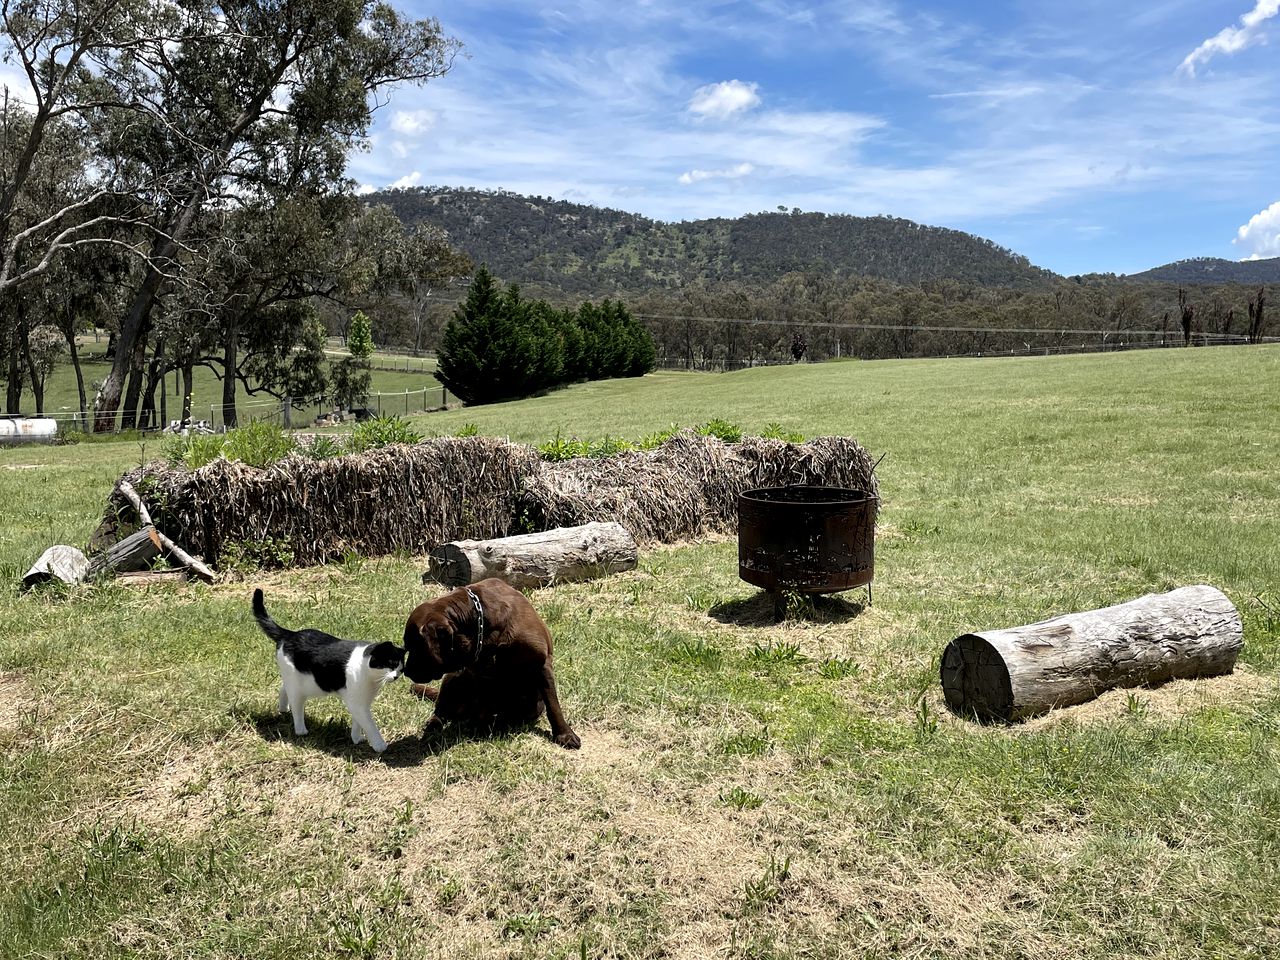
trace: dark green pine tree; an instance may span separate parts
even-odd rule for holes
[[[624,305],[618,302],[617,309],[627,345],[625,367],[620,371],[619,376],[638,377],[652,371],[656,366],[656,347],[651,333],[641,322],[631,315]]]
[[[497,325],[501,294],[486,266],[482,265],[474,276],[465,301],[457,307],[442,335],[436,378],[452,393],[467,403],[482,403],[490,399],[493,389],[491,368],[494,360],[493,343]]]

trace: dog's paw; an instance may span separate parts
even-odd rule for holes
[[[381,754],[387,749],[387,743],[383,741],[378,741],[377,743],[371,742],[370,745],[375,752]]]
[[[416,698],[434,702],[437,698],[439,693],[438,688],[422,683],[414,683],[409,688],[412,695]]]
[[[570,730],[560,734],[554,737],[554,742],[561,747],[568,749],[579,749],[581,746],[581,741],[577,734]]]

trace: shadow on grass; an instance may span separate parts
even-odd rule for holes
[[[549,729],[540,729],[536,721],[518,725],[490,726],[457,723],[388,741],[386,750],[379,755],[365,742],[353,744],[350,737],[350,723],[335,719],[307,720],[308,734],[304,736],[294,735],[291,715],[261,710],[237,711],[237,716],[251,724],[265,742],[288,742],[298,747],[322,752],[354,762],[377,761],[393,767],[413,766],[430,757],[439,755],[460,744],[477,740],[509,741],[524,733],[534,732],[551,742]]]
[[[860,615],[867,606],[862,599],[854,601],[838,595],[797,595],[786,604],[785,621],[818,623],[822,624],[843,623]],[[712,606],[707,614],[721,623],[743,627],[775,626],[780,622],[773,594],[762,590],[747,598],[728,601]]]

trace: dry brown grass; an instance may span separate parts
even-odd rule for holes
[[[23,713],[30,709],[34,702],[33,694],[21,674],[14,672],[0,672],[0,734],[17,730]]]

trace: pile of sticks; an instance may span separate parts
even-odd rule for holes
[[[106,546],[89,559],[78,547],[61,544],[50,546],[23,577],[24,588],[54,579],[70,584],[114,577],[133,585],[172,581],[185,581],[190,575],[210,584],[218,577],[206,564],[186,551],[154,524],[150,512],[133,486],[127,481],[121,481],[118,489],[135,510],[138,526],[137,530]],[[169,563],[167,568],[159,568],[155,562],[162,557]]]

